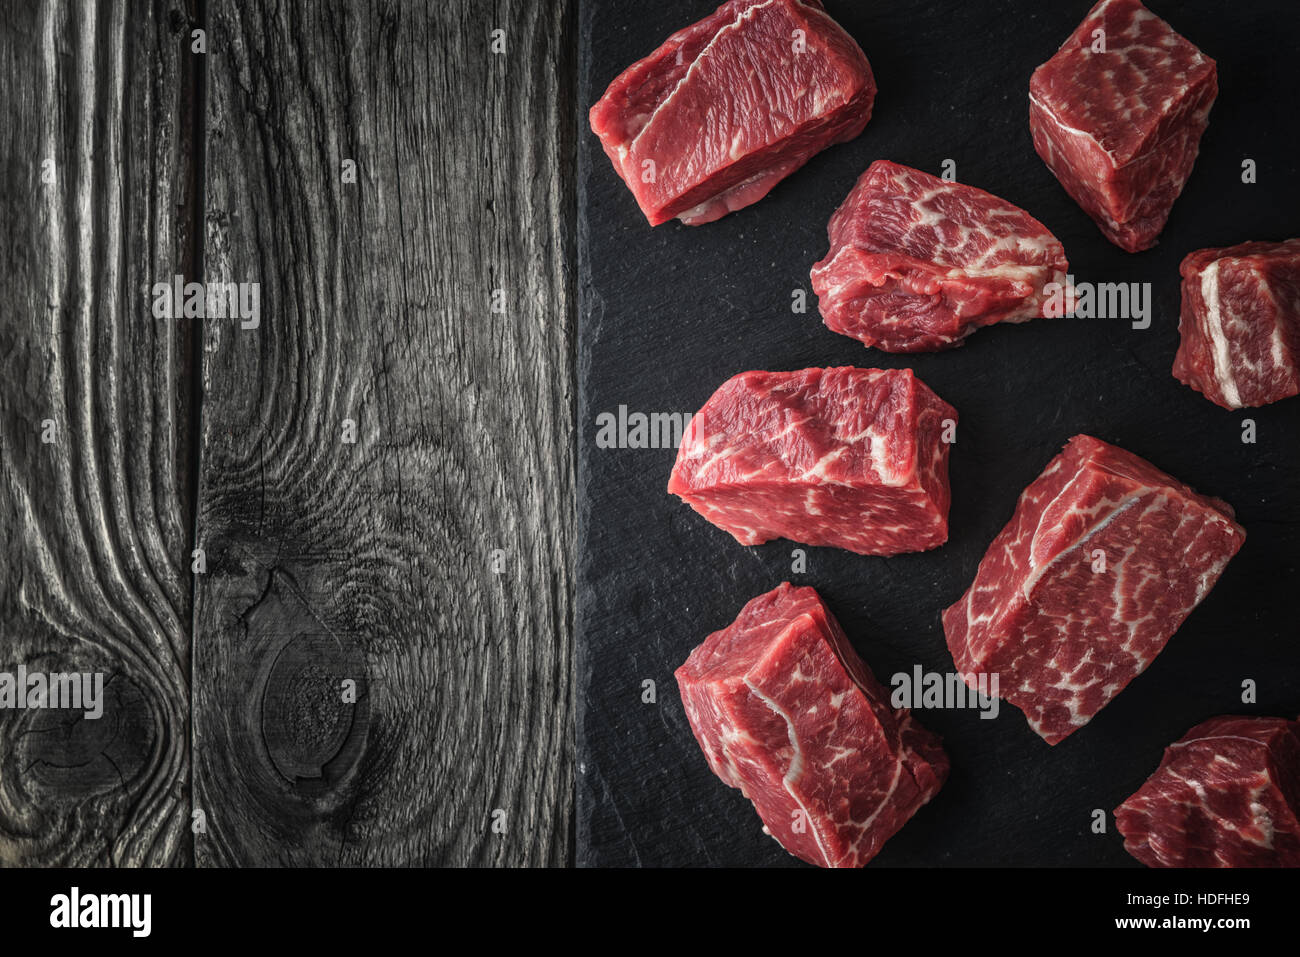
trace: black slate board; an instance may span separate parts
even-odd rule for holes
[[[1086,727],[1051,749],[1009,704],[993,722],[968,711],[920,711],[919,719],[943,737],[954,767],[946,788],[884,847],[873,866],[999,865],[1046,866],[1134,865],[1116,832],[1091,833],[1091,812],[1115,807],[1155,769],[1163,747],[1203,718],[1227,712],[1295,715],[1300,709],[1300,659],[1294,603],[1300,530],[1300,398],[1250,412],[1227,413],[1174,380],[1180,258],[1194,248],[1300,235],[1300,144],[1293,112],[1300,95],[1300,18],[1293,2],[1152,1],[1150,6],[1218,62],[1221,89],[1195,170],[1156,249],[1131,256],[1108,244],[1033,152],[1027,120],[1027,80],[1086,14],[1090,2],[827,2],[828,9],[864,47],[880,88],[873,119],[860,138],[820,154],[758,204],[706,227],[648,227],[585,124],[585,112],[621,70],[713,7],[709,0],[666,0],[660,3],[589,2],[581,14],[579,190],[580,318],[579,335],[578,862],[585,865],[800,865],[766,835],[748,801],[710,774],[685,719],[671,673],[706,634],[729,623],[745,601],[785,580],[817,587],[881,681],[918,663],[931,672],[952,669],[938,615],[965,590],[987,545],[1011,514],[1017,496],[1073,433],[1087,432],[1130,449],[1203,492],[1228,499],[1249,532],[1244,549],[1159,658]],[[792,575],[789,541],[745,549],[664,491],[675,451],[595,448],[596,417],[601,411],[695,412],[722,381],[743,370],[845,365],[910,368],[961,413],[960,435],[951,458],[951,541],[935,552],[881,559],[810,548],[807,573]],[[872,351],[823,327],[810,291],[808,314],[791,314],[792,290],[808,288],[808,268],[826,252],[825,224],[862,170],[879,157],[935,172],[951,157],[959,179],[1026,207],[1061,239],[1079,280],[1154,283],[1154,315],[1146,331],[1117,320],[1049,319],[982,330],[957,351],[907,357]],[[1242,705],[1245,679],[1258,682],[1258,705]],[[1258,183],[1240,182],[1245,158],[1258,163]],[[1240,441],[1245,418],[1256,421],[1257,443]],[[657,702],[642,702],[646,680],[656,682]]]

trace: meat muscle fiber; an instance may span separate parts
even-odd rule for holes
[[[922,728],[906,709],[893,710],[887,694],[849,644],[841,628],[814,589],[785,584],[748,602],[731,625],[710,635],[675,673],[687,718],[712,771],[752,801],[768,832],[791,854],[822,867],[863,866],[941,788],[950,767],[938,737]]]
[[[1127,852],[1149,867],[1300,867],[1300,723],[1280,718],[1221,716],[1203,722],[1165,750],[1160,766],[1144,784],[1114,812]]]
[[[955,430],[958,414],[908,370],[879,370],[846,367],[782,372],[747,371],[725,382],[689,422],[667,489],[746,546],[782,537],[806,544],[838,547],[861,554],[886,555],[931,549],[946,541],[949,502],[947,430]]]
[[[1062,245],[1041,223],[1019,208],[984,191],[879,159],[862,176],[828,224],[830,251],[811,271],[811,280],[825,324],[833,330],[889,352],[931,351],[959,345],[976,329],[998,322],[1021,322],[1043,315],[1048,283],[1066,284],[1068,267]]]
[[[1216,63],[1136,0],[1101,0],[1051,59],[1036,69],[1030,82],[1030,124],[1035,149],[1070,195],[1097,224],[1108,240],[1131,253],[1153,246],[1191,172],[1217,91]]]
[[[655,52],[624,70],[590,111],[589,124],[652,227],[676,217],[688,225],[705,224],[758,201],[783,179],[827,146],[857,137],[870,119],[876,88],[869,62],[855,41],[824,10],[820,0],[730,0],[706,18],[673,34]]]
[[[1182,261],[1182,306],[1179,325],[1180,343],[1173,367],[1174,376],[1223,408],[1232,409],[1265,405],[1300,393],[1300,238],[1278,243],[1250,242],[1226,248],[1196,250]]]
[[[1053,745],[1083,726],[1151,662],[1212,587],[1246,536],[1227,503],[1197,493],[1130,452],[1085,435],[1077,435],[1021,495],[1012,518],[990,545],[966,594],[942,614],[948,646],[962,675],[997,674],[1004,698],[1024,712],[1032,729]]]

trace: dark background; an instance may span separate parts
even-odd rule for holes
[[[785,580],[817,587],[879,679],[919,663],[928,671],[952,669],[938,614],[961,595],[1020,493],[1071,435],[1084,431],[1132,450],[1198,490],[1230,501],[1249,538],[1220,581],[1155,662],[1086,727],[1052,749],[1005,702],[996,722],[970,711],[918,712],[922,724],[942,735],[953,765],[948,785],[884,848],[875,865],[1132,865],[1117,833],[1091,833],[1092,809],[1113,809],[1155,769],[1163,748],[1203,718],[1226,712],[1295,715],[1300,707],[1294,602],[1300,534],[1300,399],[1236,413],[1222,410],[1171,378],[1179,302],[1178,263],[1191,249],[1300,235],[1299,136],[1289,115],[1300,96],[1300,17],[1293,2],[1152,2],[1149,6],[1218,63],[1220,91],[1195,169],[1155,249],[1130,255],[1109,244],[1034,153],[1027,120],[1028,80],[1086,14],[1089,2],[827,2],[828,10],[864,47],[879,86],[873,119],[859,138],[821,153],[756,205],[704,227],[648,227],[585,124],[585,112],[621,70],[715,6],[708,0],[668,0],[662,3],[588,2],[581,11],[579,101],[579,275],[578,862],[587,865],[799,865],[766,835],[748,801],[711,775],[685,720],[671,673],[709,632],[727,625],[747,600]],[[951,457],[951,540],[935,552],[881,559],[810,548],[807,573],[790,573],[792,542],[744,548],[665,492],[674,450],[597,450],[595,415],[618,409],[695,412],[722,381],[743,370],[842,365],[910,368],[960,412],[960,433]],[[958,178],[1028,209],[1061,239],[1079,281],[1153,283],[1152,327],[1138,331],[1122,320],[1044,319],[980,330],[958,351],[902,357],[867,349],[821,325],[807,271],[827,251],[826,222],[864,168],[879,157],[938,173],[943,159],[955,159]],[[791,314],[791,292],[808,289],[809,312]],[[1259,705],[1240,703],[1244,679],[1258,682]],[[1258,162],[1258,183],[1240,182],[1245,158]],[[1257,422],[1257,445],[1240,442],[1245,418]],[[646,678],[657,684],[657,704],[640,701]]]

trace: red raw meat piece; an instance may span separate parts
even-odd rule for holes
[[[1221,716],[1204,721],[1167,749],[1156,772],[1115,811],[1117,827],[1125,839],[1125,850],[1148,867],[1300,867],[1300,723],[1280,718]]]
[[[1250,242],[1230,247],[1196,250],[1182,261],[1182,307],[1179,327],[1181,339],[1173,368],[1174,376],[1222,407],[1232,409],[1265,405],[1300,393],[1300,238],[1278,243]]]
[[[1191,172],[1218,88],[1216,64],[1137,0],[1101,0],[1051,59],[1034,70],[1030,85],[1030,124],[1035,148],[1065,189],[1096,223],[1111,242],[1132,253],[1153,246]],[[1092,52],[1098,31],[1103,31],[1106,52]]]
[[[830,253],[812,268],[811,279],[827,327],[889,352],[931,351],[956,346],[978,328],[998,322],[1022,322],[1044,314],[1045,286],[1055,282],[1066,288],[1068,265],[1061,244],[1043,225],[1019,208],[986,192],[880,159],[869,167],[829,222]]]
[[[785,584],[748,602],[732,625],[709,636],[676,672],[685,712],[712,771],[728,785],[740,789],[754,804],[768,832],[790,853],[812,864],[827,867],[861,867],[942,787],[950,767],[939,738],[919,725],[907,709],[893,710],[888,695],[851,647],[842,630],[814,589]]]
[[[677,218],[690,225],[705,224],[758,201],[781,180],[827,146],[857,137],[870,119],[876,88],[869,63],[858,45],[824,10],[819,0],[730,0],[706,18],[670,36],[655,52],[624,70],[590,111],[590,126],[652,226]]]
[[[743,545],[755,545],[780,537],[811,545],[838,547],[861,554],[886,555],[931,549],[946,541],[950,495],[947,470],[950,443],[943,441],[946,419],[955,427],[958,413],[907,370],[880,370],[847,367],[786,372],[749,371],[723,384],[689,422],[667,487],[713,524],[731,533]]]
[[[1004,698],[1024,712],[1032,729],[1053,745],[1084,725],[1149,664],[1211,588],[1246,537],[1226,502],[1197,493],[1130,452],[1085,435],[1077,435],[1021,495],[1013,517],[991,544],[967,593],[942,614],[948,646],[962,675],[997,674]]]

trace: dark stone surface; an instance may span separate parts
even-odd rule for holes
[[[878,856],[875,865],[1132,865],[1110,820],[1103,836],[1090,832],[1092,809],[1112,810],[1155,769],[1163,748],[1205,717],[1229,712],[1291,715],[1300,711],[1300,666],[1293,600],[1300,538],[1300,398],[1249,412],[1226,413],[1172,378],[1179,300],[1177,263],[1192,248],[1300,235],[1300,137],[1279,111],[1300,98],[1300,21],[1290,3],[1152,2],[1151,7],[1218,62],[1221,90],[1192,176],[1156,248],[1133,256],[1110,245],[1033,152],[1027,116],[1028,76],[1057,48],[1090,7],[1088,2],[827,3],[829,10],[865,48],[880,87],[874,118],[861,137],[818,156],[756,205],[705,227],[648,227],[585,124],[585,111],[618,73],[677,29],[710,12],[711,2],[588,3],[582,13],[579,159],[579,485],[578,862],[588,865],[797,865],[761,829],[749,802],[711,775],[686,723],[671,673],[706,634],[727,624],[748,599],[784,580],[817,586],[878,678],[911,668],[952,669],[938,614],[965,590],[987,545],[1010,516],[1017,496],[1073,433],[1087,432],[1136,452],[1197,489],[1229,500],[1249,533],[1244,549],[1159,658],[1086,727],[1051,749],[1008,704],[992,722],[971,711],[921,711],[920,721],[943,736],[954,766],[948,786]],[[930,553],[879,559],[809,548],[807,573],[792,575],[789,541],[745,549],[665,492],[674,450],[597,450],[595,416],[605,410],[695,412],[721,382],[739,371],[841,365],[911,368],[962,415],[951,465],[953,500],[950,543]],[[958,351],[909,357],[871,351],[821,325],[807,271],[827,250],[825,223],[860,173],[878,157],[938,173],[944,158],[956,160],[957,178],[1025,207],[1061,238],[1079,281],[1153,283],[1153,319],[1146,331],[1119,320],[1049,319],[982,330]],[[1258,705],[1241,704],[1244,679],[1259,682]],[[790,313],[795,289],[809,290],[808,314]],[[1258,162],[1258,183],[1240,182],[1245,158]],[[1257,444],[1240,442],[1245,418],[1257,422]],[[657,682],[657,704],[641,703],[644,680]]]

